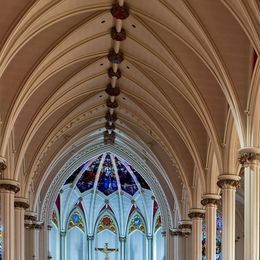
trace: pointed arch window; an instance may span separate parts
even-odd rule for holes
[[[117,234],[117,230],[116,225],[113,219],[107,214],[105,214],[100,220],[97,227],[97,233],[99,233],[103,231],[104,230],[109,230],[116,234]]]
[[[146,234],[146,232],[145,223],[143,218],[140,214],[139,212],[135,211],[132,216],[131,215],[130,222],[128,232],[128,234],[130,234],[136,230],[138,230],[145,234]]]
[[[85,230],[84,225],[83,218],[79,210],[74,210],[70,216],[68,224],[68,230],[72,229],[73,227],[77,227],[83,231],[84,232]]]

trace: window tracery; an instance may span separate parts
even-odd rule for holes
[[[145,224],[143,218],[141,216],[138,212],[135,212],[130,219],[130,223],[128,231],[128,234],[130,234],[136,230],[138,230],[145,234],[146,232]]]
[[[68,230],[69,230],[74,227],[78,227],[79,228],[84,232],[84,224],[83,219],[80,212],[77,210],[75,210],[75,212],[74,210],[70,216],[68,226]]]
[[[99,233],[103,231],[104,230],[109,230],[116,234],[117,234],[117,229],[114,221],[110,216],[106,214],[106,215],[103,216],[100,220],[98,224],[97,231],[97,233]]]

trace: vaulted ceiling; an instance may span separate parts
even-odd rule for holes
[[[259,2],[255,0],[225,0],[219,1],[197,0],[151,0],[147,1],[127,0],[130,16],[122,22],[122,26],[126,32],[126,39],[120,43],[120,50],[124,55],[124,61],[118,65],[123,76],[116,81],[122,92],[117,98],[116,143],[138,152],[145,159],[155,157],[167,174],[166,179],[173,185],[176,193],[181,194],[181,182],[192,187],[195,167],[200,173],[204,190],[209,147],[213,147],[221,172],[224,166],[223,160],[228,124],[234,124],[239,141],[243,143],[246,139],[246,114],[254,69],[260,64],[256,60],[260,53],[260,19]],[[1,146],[0,155],[13,161],[13,167],[7,169],[7,177],[15,176],[21,182],[28,186],[32,177],[36,186],[40,184],[47,168],[61,151],[65,152],[64,160],[69,158],[86,144],[102,144],[105,127],[106,101],[108,96],[105,90],[109,81],[108,70],[112,65],[106,56],[115,44],[111,38],[111,29],[116,23],[110,11],[114,1],[108,0],[41,0],[35,1],[23,0],[3,1],[1,1],[0,19],[0,94]],[[163,178],[158,174],[159,181],[164,182]],[[123,6],[124,0],[118,2]]]

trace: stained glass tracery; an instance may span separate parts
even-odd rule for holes
[[[99,233],[103,231],[104,230],[109,230],[116,234],[117,234],[117,230],[114,220],[108,215],[104,215],[100,220],[98,224],[97,231],[97,233]]]
[[[144,221],[140,214],[137,212],[135,212],[132,217],[131,216],[130,223],[128,233],[129,234],[130,234],[136,230],[138,230],[144,233],[146,233],[146,231]]]
[[[79,211],[78,210],[74,210],[69,219],[68,228],[69,229],[74,228],[72,227],[77,227],[81,229],[84,233],[84,226],[83,219]]]

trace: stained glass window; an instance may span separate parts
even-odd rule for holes
[[[143,219],[139,213],[137,212],[135,212],[132,216],[130,220],[129,231],[128,229],[128,234],[131,234],[133,231],[138,230],[144,233],[146,233],[145,224]]]
[[[116,157],[115,159],[116,163],[119,177],[120,181],[121,187],[122,190],[133,196],[138,190],[138,188],[133,178],[121,161],[119,161]]]
[[[97,171],[101,160],[101,156],[99,156],[87,169],[82,175],[77,183],[77,186],[81,193],[82,193],[94,187],[95,180]]]
[[[155,232],[160,228],[162,223],[161,222],[161,217],[159,214],[156,219],[155,226]]]
[[[82,217],[79,211],[77,210],[76,210],[71,214],[68,225],[68,229],[70,229],[74,227],[78,227],[79,228],[83,231],[84,231],[84,225]]]
[[[113,167],[110,155],[108,154],[107,154],[104,161],[102,169],[100,174],[100,178],[98,184],[98,190],[102,192],[106,195],[108,196],[109,195],[116,191],[118,189],[116,177],[114,168]]]
[[[3,256],[3,229],[1,224],[0,226],[0,260],[2,260]]]
[[[98,224],[97,231],[97,233],[99,233],[104,230],[109,230],[116,234],[117,234],[117,230],[114,220],[108,215],[104,215],[100,220]]]
[[[220,211],[217,211],[216,229],[216,260],[222,260],[222,236],[223,222],[222,215]],[[206,260],[206,224],[207,223],[203,222],[203,230],[202,251],[202,259],[205,260]]]

